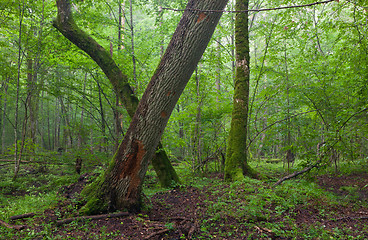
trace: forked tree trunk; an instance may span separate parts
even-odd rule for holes
[[[134,94],[132,89],[128,82],[128,77],[123,74],[112,58],[109,52],[100,45],[92,38],[77,26],[73,19],[70,0],[57,0],[58,15],[56,20],[54,20],[53,25],[55,27],[68,39],[78,47],[89,55],[100,67],[110,81],[115,91],[131,118],[133,117],[139,102],[138,98]],[[174,183],[179,183],[179,179],[166,154],[162,147],[156,151],[158,152],[152,160],[152,163],[157,174],[160,182],[163,187],[169,187]]]
[[[142,185],[149,161],[153,155],[173,109],[207,46],[221,15],[221,11],[207,12],[188,9],[221,10],[225,7],[227,0],[190,0],[168,47],[145,92],[124,138],[107,171],[83,192],[86,197],[87,202],[81,211],[85,213],[92,213],[108,211],[119,209],[139,210],[141,205],[141,195]]]
[[[236,71],[233,102],[233,108],[230,133],[229,133],[225,166],[225,179],[228,181],[232,181],[241,180],[245,175],[254,176],[254,172],[247,163],[247,126],[249,97],[249,80],[250,76],[249,65],[250,60],[249,51],[248,15],[248,12],[236,12],[235,27],[236,65]],[[248,10],[249,0],[236,0],[235,11],[241,11]]]

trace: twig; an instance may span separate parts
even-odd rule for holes
[[[157,235],[161,235],[162,234],[170,231],[170,229],[165,229],[152,233],[143,239],[147,240]]]
[[[9,224],[6,222],[2,220],[0,220],[0,225],[2,225],[7,228],[12,229],[21,230],[25,228],[27,226],[25,225],[13,225]]]
[[[197,228],[197,224],[196,223],[192,225],[188,233],[188,239],[192,239],[192,236],[194,232],[195,232]]]
[[[65,219],[56,221],[56,225],[59,226],[64,225],[62,224],[67,224],[77,220],[84,220],[89,219],[93,220],[107,218],[115,218],[120,217],[127,216],[130,214],[126,212],[119,212],[121,213],[111,214],[94,215],[92,216],[82,216],[78,217],[70,218]]]
[[[26,218],[33,217],[35,216],[35,213],[27,213],[25,214],[18,215],[12,216],[11,215],[10,220],[14,221],[14,220]]]
[[[278,10],[294,8],[299,8],[312,6],[320,4],[324,4],[332,2],[337,0],[326,0],[328,1],[316,2],[309,4],[299,5],[280,7],[273,8],[257,9],[253,9],[236,11],[232,10],[233,11],[223,10],[211,10],[191,9],[180,9],[166,8],[162,8],[163,10],[178,11],[178,12],[183,11],[203,12],[218,12],[235,13],[254,12],[270,11],[274,10]]]
[[[174,220],[181,220],[188,221],[192,221],[192,219],[184,217],[172,217],[169,219]]]
[[[333,222],[345,220],[357,220],[364,219],[368,219],[368,216],[362,216],[358,217],[350,216],[345,216],[347,217],[343,217],[336,219],[332,219],[325,222]]]

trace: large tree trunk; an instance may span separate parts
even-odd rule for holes
[[[100,45],[92,38],[78,27],[74,21],[72,13],[70,0],[57,0],[58,15],[56,20],[54,20],[53,25],[55,27],[68,39],[78,47],[89,55],[100,67],[108,78],[120,100],[121,100],[130,117],[132,118],[137,108],[139,101],[128,82],[128,77],[123,74],[112,58],[109,52]],[[162,148],[160,148],[152,161],[160,182],[163,187],[169,187],[174,183],[179,183],[179,179],[166,154]],[[165,171],[160,171],[157,169],[165,169]]]
[[[250,58],[249,53],[249,44],[248,21],[248,12],[236,12],[235,27],[236,64],[236,74],[235,79],[233,107],[231,126],[228,140],[228,144],[225,165],[225,179],[228,181],[232,181],[241,180],[246,175],[254,175],[253,171],[247,163],[247,126],[249,97],[249,80],[250,76],[249,65]],[[237,0],[235,8],[236,11],[243,11],[248,9],[249,0]]]
[[[204,12],[188,9],[221,10],[225,7],[227,0],[190,0],[179,24],[163,57],[150,82],[141,100],[126,134],[107,171],[83,192],[86,197],[87,202],[81,212],[88,213],[93,213],[119,209],[139,210],[141,203],[141,193],[142,185],[149,161],[154,154],[162,134],[174,107],[197,65],[212,35],[221,15],[221,11],[209,12]]]

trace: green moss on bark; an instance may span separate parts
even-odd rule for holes
[[[110,161],[108,169],[102,174],[94,181],[83,189],[81,193],[81,196],[85,202],[86,201],[85,205],[81,208],[80,213],[84,215],[88,215],[108,212],[110,210],[109,201],[110,202],[108,189],[110,189],[110,186],[108,186],[108,182],[106,180],[114,168],[115,166],[115,159],[117,155],[116,152],[114,156]]]
[[[250,79],[249,64],[250,59],[249,52],[248,14],[247,12],[236,13],[235,28],[236,62],[236,72],[235,83],[231,129],[229,134],[227,151],[225,165],[225,179],[228,181],[233,181],[242,180],[245,175],[253,177],[257,175],[250,167],[247,162],[247,125],[249,96],[249,77]],[[236,11],[243,11],[248,9],[249,0],[236,0]]]
[[[152,160],[152,164],[156,173],[159,179],[161,186],[166,188],[170,188],[175,186],[180,183],[180,182],[179,178],[170,162],[166,152],[163,150],[161,142],[159,145],[157,149],[154,157]]]
[[[81,194],[85,201],[86,199],[86,204],[81,208],[80,213],[83,215],[89,215],[101,213],[108,212],[108,205],[105,194],[107,194],[101,191],[103,187],[104,181],[103,177],[101,176],[92,183],[84,188]]]

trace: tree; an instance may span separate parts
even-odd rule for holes
[[[86,213],[94,213],[118,209],[139,210],[141,206],[141,193],[143,180],[147,169],[150,158],[154,155],[155,150],[173,109],[203,54],[221,16],[221,11],[225,6],[228,0],[206,0],[202,1],[190,0],[167,49],[150,82],[141,100],[125,136],[110,164],[108,170],[93,183],[85,189],[83,193],[86,198],[87,202],[82,211]],[[201,11],[197,9],[214,10],[214,12]]]
[[[233,108],[230,133],[229,134],[225,165],[225,179],[229,181],[234,181],[242,179],[244,175],[255,176],[254,172],[247,163],[247,126],[248,114],[249,92],[250,66],[248,21],[248,12],[237,12],[235,20],[235,36],[236,58],[236,71],[233,102]],[[248,11],[249,0],[236,0],[235,11]]]
[[[138,105],[138,98],[134,95],[133,91],[128,82],[128,77],[123,74],[112,58],[109,52],[107,51],[92,38],[78,27],[73,18],[70,0],[57,0],[58,14],[57,18],[52,24],[67,38],[78,47],[87,53],[100,67],[104,72],[128,112],[129,116],[133,118],[134,113]],[[160,181],[161,185],[165,187],[169,187],[174,183],[178,183],[179,179],[167,156],[160,143],[154,158],[153,157],[152,162]]]

